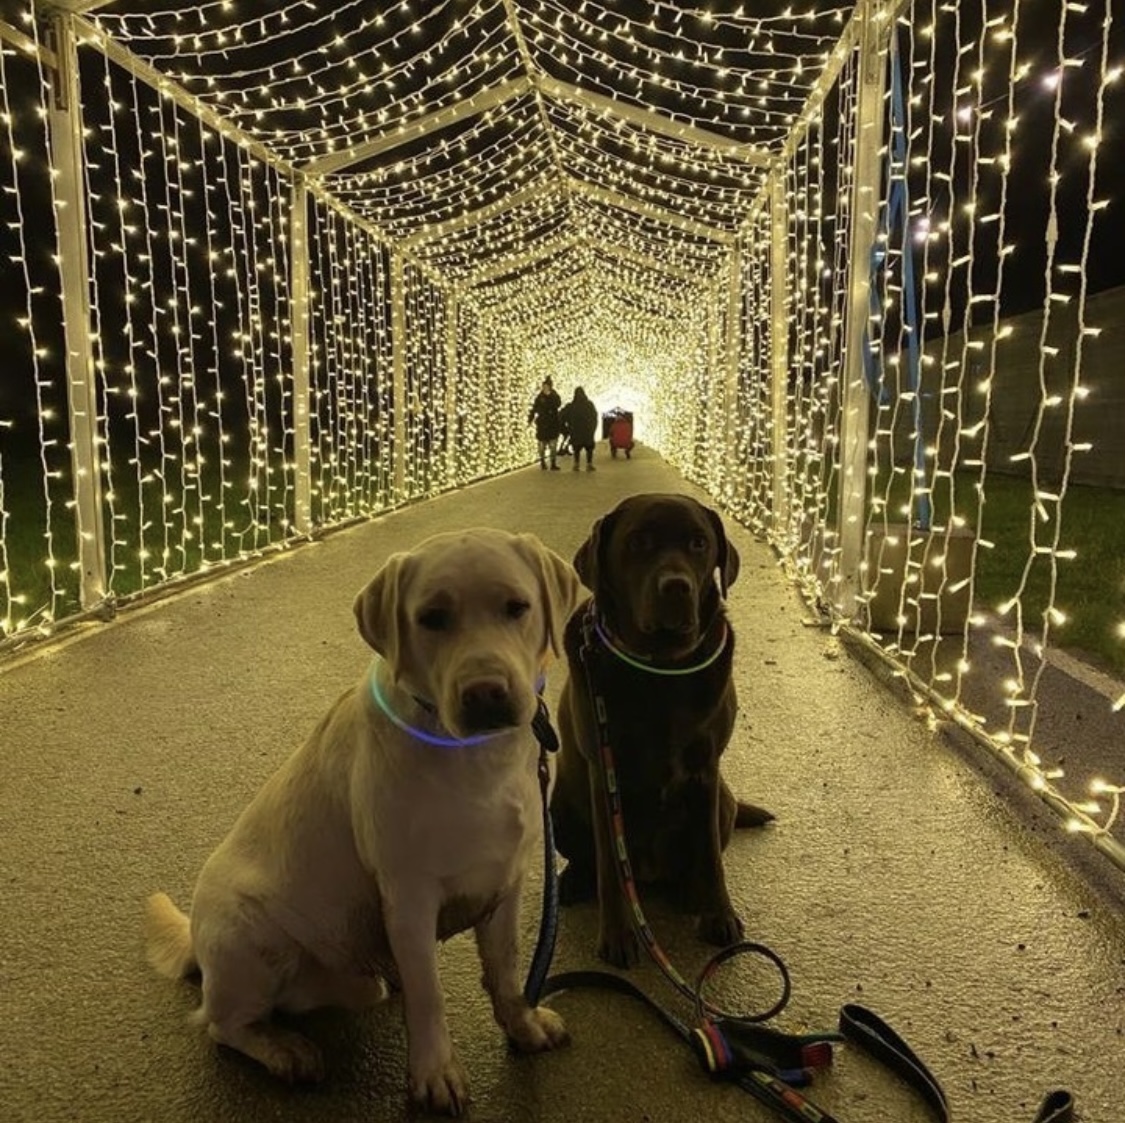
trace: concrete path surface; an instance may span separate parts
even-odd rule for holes
[[[5,1123],[350,1123],[406,1119],[404,1033],[398,999],[362,1016],[326,1011],[301,1020],[328,1055],[329,1079],[318,1089],[285,1088],[187,1023],[198,988],[158,978],[144,962],[139,920],[145,895],[161,887],[186,907],[198,868],[266,777],[302,741],[341,689],[364,673],[369,653],[353,627],[352,598],[387,556],[438,530],[480,524],[532,531],[570,558],[594,519],[631,491],[694,490],[654,454],[641,448],[632,461],[602,459],[596,473],[520,471],[367,523],[126,615],[0,672],[0,1122]],[[726,855],[729,885],[750,937],[770,945],[789,963],[795,991],[779,1028],[831,1028],[843,1003],[860,1002],[879,1012],[911,1042],[943,1083],[960,1123],[1030,1123],[1041,1096],[1056,1086],[1074,1091],[1083,1123],[1118,1123],[1125,1118],[1125,916],[1119,879],[1073,864],[1058,827],[958,746],[933,733],[870,672],[813,626],[764,545],[731,526],[744,568],[730,595],[741,711],[724,769],[734,790],[778,814],[772,828],[737,835]],[[572,1030],[572,1045],[552,1056],[513,1057],[491,1021],[470,939],[459,936],[441,955],[453,1038],[471,1078],[473,1121],[763,1122],[776,1118],[744,1093],[709,1082],[688,1052],[645,1009],[623,997],[575,991],[551,999]],[[876,1062],[846,1046],[810,1094],[843,1123],[913,1123],[934,1118],[915,1095]],[[594,908],[581,906],[563,913],[556,967],[594,966]],[[684,919],[652,909],[657,933],[685,974],[693,975],[708,954]],[[726,1002],[760,1006],[769,979],[740,964],[723,976]],[[654,995],[674,1005],[672,994],[651,966],[632,973]],[[527,956],[539,914],[537,895],[524,910]],[[554,701],[566,668],[554,667],[548,695]]]

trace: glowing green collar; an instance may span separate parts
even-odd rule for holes
[[[645,661],[632,655],[618,646],[599,618],[596,609],[591,601],[591,611],[595,631],[605,647],[621,660],[633,668],[657,675],[672,676],[685,676],[699,672],[714,664],[727,648],[731,633],[726,620],[722,619],[722,633],[716,649],[700,662],[686,667],[664,667]]]

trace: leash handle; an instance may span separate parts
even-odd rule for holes
[[[1042,1102],[1033,1123],[1071,1123],[1075,1118],[1074,1114],[1075,1106],[1073,1096],[1068,1091],[1060,1089],[1050,1092]]]
[[[844,1037],[892,1069],[923,1097],[940,1123],[950,1123],[951,1112],[944,1090],[925,1064],[905,1040],[874,1012],[858,1004],[846,1004],[840,1010],[839,1027]],[[1072,1094],[1062,1089],[1050,1092],[1041,1103],[1032,1123],[1073,1123],[1075,1106]]]
[[[860,1047],[904,1078],[926,1101],[941,1123],[948,1123],[951,1117],[948,1102],[941,1085],[909,1045],[886,1022],[873,1012],[859,1004],[846,1004],[840,1009],[839,1028],[844,1037]]]

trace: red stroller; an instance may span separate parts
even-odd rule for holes
[[[633,433],[633,415],[627,411],[620,410],[609,416],[608,435],[611,457],[616,458],[618,450],[623,450],[627,459],[631,457],[631,452],[634,446]]]

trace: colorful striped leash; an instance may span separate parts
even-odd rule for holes
[[[599,729],[599,760],[613,832],[619,885],[629,904],[632,925],[650,957],[675,989],[692,1004],[696,1025],[693,1029],[627,979],[602,971],[572,971],[546,979],[541,996],[577,987],[597,987],[623,993],[644,1002],[670,1029],[691,1045],[706,1072],[732,1080],[791,1123],[839,1123],[832,1116],[802,1095],[795,1086],[807,1083],[815,1070],[832,1062],[831,1042],[843,1040],[837,1031],[793,1036],[761,1025],[781,1012],[789,1001],[791,986],[788,970],[778,954],[765,945],[746,940],[719,951],[704,966],[694,986],[684,979],[657,941],[642,908],[626,846],[623,814],[610,742],[607,711],[593,672],[598,625],[593,601],[583,619],[582,660],[587,686]],[[745,1014],[729,1014],[704,998],[706,985],[722,964],[744,955],[756,955],[776,967],[780,980],[780,995],[766,1010]]]

